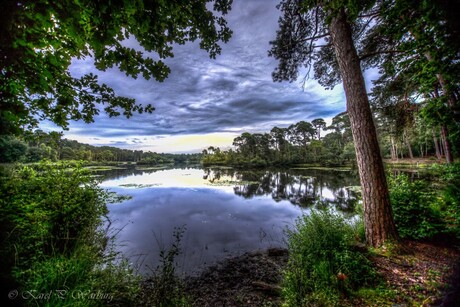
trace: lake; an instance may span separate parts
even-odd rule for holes
[[[305,169],[284,169],[242,170],[193,167],[184,166],[160,169],[135,167],[99,172],[102,179],[100,186],[109,190],[131,198],[122,202],[108,204],[111,233],[117,233],[115,242],[118,250],[139,268],[140,272],[147,274],[159,264],[159,251],[171,245],[175,228],[179,227],[184,230],[181,242],[182,253],[177,257],[178,271],[189,274],[197,273],[203,268],[227,257],[234,256],[249,251],[271,247],[285,247],[284,232],[286,228],[294,225],[297,217],[317,206],[328,206],[343,213],[352,215],[357,201],[357,196],[350,187],[360,185],[357,175],[349,171],[339,170]]]

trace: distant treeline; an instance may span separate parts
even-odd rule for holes
[[[273,165],[286,165],[310,163],[332,166],[354,163],[355,153],[349,121],[346,113],[341,113],[334,118],[329,127],[321,117],[310,122],[301,121],[286,128],[273,127],[269,133],[244,133],[233,140],[234,149],[224,151],[219,148],[210,147],[203,151],[203,165],[225,165],[259,167]],[[328,133],[324,133],[327,129]]]
[[[54,132],[47,133],[40,130],[19,137],[7,135],[0,136],[0,162],[6,163],[17,162],[37,162],[46,159],[53,161],[66,160],[82,160],[90,162],[131,162],[139,164],[153,164],[176,163],[199,163],[202,157],[201,153],[193,154],[173,154],[157,153],[148,151],[123,149],[109,146],[103,146],[99,147],[80,143],[74,140],[70,140],[62,138],[62,133]]]
[[[328,166],[338,166],[355,163],[355,151],[348,114],[344,112],[335,116],[329,127],[321,117],[310,122],[302,121],[284,128],[274,127],[267,133],[250,133],[246,132],[234,139],[233,148],[228,150],[221,150],[220,148],[210,147],[203,151],[203,165],[228,165],[246,167],[259,167],[273,165],[313,164]],[[411,115],[404,113],[406,119],[402,120],[396,115],[400,111],[398,107],[392,107],[392,113],[386,108],[384,112],[376,107],[374,111],[374,116],[382,157],[394,160],[402,158],[428,158],[441,161],[445,158],[447,139],[442,137],[441,128],[424,121],[418,108],[413,108]],[[452,133],[450,150],[457,156],[460,151],[460,134],[457,126],[457,133]]]

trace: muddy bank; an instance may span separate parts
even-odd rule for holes
[[[279,285],[282,278],[282,270],[286,266],[288,259],[288,253],[286,249],[273,248],[263,251],[258,251],[249,253],[233,258],[229,258],[218,264],[209,268],[198,277],[189,277],[185,279],[185,292],[189,296],[193,306],[261,306],[271,304],[268,306],[276,306],[281,304],[280,293],[281,289]]]

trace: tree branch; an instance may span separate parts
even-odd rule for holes
[[[367,53],[363,55],[361,55],[359,59],[360,61],[367,58],[377,55],[382,54],[387,54],[402,53],[406,53],[406,51],[398,50],[384,50],[382,51],[378,51]]]
[[[329,47],[333,45],[329,43],[329,44],[318,45],[312,46],[312,48],[316,48]]]
[[[361,30],[357,36],[357,37],[361,37],[361,36],[365,31],[371,22],[375,17],[378,17],[376,16],[371,16],[366,22],[364,26],[363,26]]]
[[[378,10],[371,12],[367,14],[359,15],[358,14],[358,18],[362,18],[375,17],[379,15],[380,13],[380,11]]]
[[[318,31],[318,13],[319,7],[316,7],[315,14],[315,29],[313,35],[314,38],[317,35]],[[314,40],[310,40],[310,43],[309,50],[312,50]]]
[[[321,35],[318,35],[310,37],[300,40],[300,42],[306,42],[322,38],[329,36],[330,36],[330,33],[328,32],[325,33]]]

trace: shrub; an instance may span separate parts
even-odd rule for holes
[[[2,230],[7,233],[9,238],[15,238],[14,242],[19,256],[18,264],[26,263],[31,259],[31,255],[37,256],[37,250],[47,255],[69,252],[73,250],[77,241],[94,233],[102,221],[101,216],[107,212],[105,204],[105,193],[98,187],[96,182],[81,168],[70,170],[65,165],[55,166],[48,163],[42,163],[38,171],[28,166],[18,167],[12,171],[11,175],[2,186],[1,219]]]
[[[395,222],[399,233],[402,238],[421,239],[429,239],[443,232],[445,228],[438,205],[438,201],[434,192],[430,187],[428,182],[420,180],[411,181],[406,174],[401,174],[393,178],[389,178],[390,190],[390,196]]]
[[[110,260],[116,255],[113,251],[106,251],[107,238],[101,228],[103,215],[107,213],[106,202],[108,194],[99,188],[93,178],[80,167],[70,168],[68,164],[53,165],[49,163],[41,163],[33,167],[18,165],[1,176],[0,190],[2,197],[0,201],[0,220],[1,240],[0,253],[2,277],[21,289],[22,296],[16,300],[23,299],[22,303],[33,305],[47,304],[51,306],[73,305],[71,306],[105,305],[107,300],[88,300],[92,293],[96,292],[120,298],[124,301],[133,297],[138,287],[137,278],[125,263]],[[39,293],[51,293],[50,297],[35,299],[28,291],[35,291]],[[57,293],[62,290],[64,296],[63,300]],[[87,293],[84,295],[75,295],[75,293]]]
[[[356,228],[339,215],[326,211],[312,211],[310,215],[304,215],[297,220],[295,229],[287,231],[288,238],[289,262],[283,279],[283,295],[287,306],[322,305],[329,306],[338,304],[341,296],[346,295],[363,286],[372,284],[375,280],[376,274],[369,260],[353,246],[356,242]]]
[[[411,181],[407,175],[402,174],[389,179],[391,202],[396,225],[402,238],[417,239],[431,239],[447,233],[455,231],[456,227],[451,227],[451,225],[458,225],[458,195],[455,191],[457,187],[442,180],[440,187],[436,188],[429,182],[425,180],[419,180]]]
[[[447,231],[452,234],[458,239],[460,239],[460,162],[447,165],[434,165],[432,169],[438,177],[440,182],[438,184],[441,188],[437,188],[437,200],[438,208],[442,215]]]

